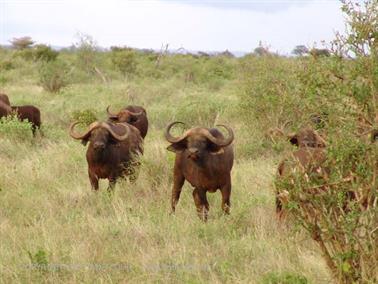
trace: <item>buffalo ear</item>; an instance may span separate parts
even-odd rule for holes
[[[88,142],[88,139],[82,139],[81,141],[82,145],[86,146]]]
[[[178,143],[172,143],[169,147],[168,145],[167,150],[175,153],[181,153],[186,150],[186,145],[184,143],[180,142]]]
[[[211,155],[216,155],[223,154],[224,152],[224,148],[222,147],[220,147],[213,143],[210,143],[209,147],[209,151]]]
[[[295,135],[292,135],[288,137],[289,139],[289,141],[292,145],[299,146],[298,141],[298,137],[295,133]]]

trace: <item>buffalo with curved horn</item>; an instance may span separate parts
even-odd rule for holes
[[[129,105],[117,113],[113,113],[109,110],[110,106],[107,107],[107,111],[110,123],[111,122],[119,122],[123,123],[125,122],[132,125],[137,128],[140,132],[143,139],[144,139],[147,134],[148,128],[148,122],[146,110],[142,107]]]
[[[131,180],[136,179],[132,174],[134,170],[134,166],[138,164],[137,157],[139,154],[143,154],[143,141],[138,130],[134,127],[130,125],[118,123],[114,124],[103,122],[93,122],[85,133],[79,134],[74,131],[74,127],[80,122],[75,122],[70,125],[69,132],[71,137],[81,141],[85,146],[89,141],[89,144],[86,155],[88,166],[88,172],[91,185],[93,190],[98,190],[99,186],[98,181],[101,178],[109,180],[109,189],[113,188],[116,182],[117,178],[129,175]]]
[[[165,132],[165,139],[172,144],[166,149],[176,153],[174,169],[174,180],[171,203],[172,213],[174,212],[180,196],[183,185],[186,179],[194,188],[193,196],[198,215],[203,221],[207,220],[209,205],[206,195],[207,192],[214,192],[219,189],[222,194],[222,208],[225,213],[229,215],[230,206],[231,184],[231,172],[234,157],[232,143],[234,139],[234,135],[232,129],[224,125],[218,125],[224,127],[228,132],[227,139],[217,128],[206,128],[198,127],[189,129],[182,135],[178,137],[174,137],[170,133],[171,128],[177,124],[185,124],[181,122],[174,122],[169,124]]]

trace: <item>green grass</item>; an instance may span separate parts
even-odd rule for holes
[[[11,73],[11,80],[3,84],[1,90],[8,94],[13,104],[33,104],[41,109],[45,137],[15,139],[5,134],[0,137],[0,237],[0,283],[54,282],[85,283],[125,282],[178,283],[269,283],[270,279],[280,284],[279,275],[283,275],[282,282],[292,279],[307,279],[308,283],[330,283],[330,275],[316,246],[303,233],[294,233],[275,219],[273,180],[279,158],[272,155],[261,155],[262,150],[256,151],[258,139],[262,134],[243,124],[238,113],[237,80],[224,81],[220,89],[215,89],[206,84],[185,84],[181,77],[166,79],[146,79],[114,80],[107,84],[93,83],[72,84],[57,94],[50,94],[37,85],[38,80],[32,76],[17,80]],[[232,175],[233,184],[231,200],[232,208],[230,216],[223,216],[221,209],[221,196],[219,192],[208,195],[210,204],[209,221],[205,224],[198,219],[189,185],[185,185],[175,216],[169,215],[174,155],[165,150],[168,144],[163,138],[164,127],[175,118],[184,121],[190,126],[199,125],[211,126],[215,123],[224,123],[233,127],[236,136],[235,143],[236,159]],[[138,181],[134,184],[119,182],[112,197],[107,194],[105,181],[101,182],[98,194],[90,191],[85,154],[86,148],[69,137],[67,129],[74,113],[80,110],[91,110],[100,119],[106,119],[105,109],[110,103],[115,110],[128,104],[140,104],[146,107],[150,123],[150,130],[145,140],[143,164]]]

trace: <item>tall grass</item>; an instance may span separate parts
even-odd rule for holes
[[[263,155],[257,139],[263,135],[260,129],[244,125],[240,118],[237,76],[226,78],[217,90],[207,84],[186,82],[181,75],[162,79],[137,77],[127,80],[114,77],[111,83],[74,83],[56,94],[48,93],[38,86],[38,74],[33,74],[28,82],[16,78],[18,72],[23,72],[21,67],[9,73],[11,80],[0,87],[8,94],[13,104],[33,103],[41,109],[45,137],[38,137],[35,143],[28,143],[26,139],[19,139],[15,142],[6,135],[0,136],[0,198],[1,202],[0,219],[0,277],[2,282],[119,282],[260,283],[279,283],[276,279],[306,279],[307,283],[330,283],[330,276],[317,248],[304,234],[291,232],[275,221],[273,179],[278,158],[273,155]],[[219,193],[209,194],[210,214],[208,224],[203,224],[197,217],[190,186],[186,183],[175,216],[168,215],[174,156],[164,149],[167,145],[162,136],[165,125],[175,119],[185,121],[189,127],[197,125],[212,126],[217,123],[224,123],[234,127],[236,159],[233,171],[232,208],[230,216],[223,216],[220,205],[221,197]],[[85,156],[86,147],[68,137],[67,128],[75,112],[91,109],[98,119],[106,119],[106,106],[110,104],[116,109],[131,103],[145,106],[150,120],[150,131],[145,140],[145,153],[140,174],[136,184],[119,182],[112,197],[106,193],[106,182],[102,180],[98,194],[90,191]]]

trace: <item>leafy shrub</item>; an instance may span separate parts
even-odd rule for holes
[[[0,132],[1,136],[13,139],[20,140],[32,138],[31,123],[30,123],[26,121],[19,121],[17,117],[15,116],[9,116],[5,117],[0,118]]]
[[[88,126],[89,125],[93,122],[97,121],[97,117],[96,116],[95,111],[94,111],[90,109],[85,109],[87,110],[82,110],[74,111],[72,114],[72,119],[75,121],[81,122],[80,123]]]
[[[43,63],[40,67],[39,72],[39,79],[40,83],[45,90],[51,92],[56,93],[64,87],[68,85],[69,81],[69,72],[68,67],[65,62],[56,60],[57,61],[52,61]]]
[[[113,64],[123,75],[132,74],[135,72],[136,68],[136,55],[134,51],[130,48],[113,48],[111,54],[111,59]]]
[[[0,61],[0,70],[8,71],[14,69],[15,67],[11,60],[2,60],[4,61]]]
[[[52,61],[56,60],[56,59],[59,54],[60,53],[54,50],[50,47],[42,44],[38,45],[36,45],[33,50],[34,56],[34,60],[37,61],[44,61],[49,62],[47,61]]]
[[[30,48],[25,48],[27,49],[22,49],[18,50],[14,53],[14,57],[19,57],[27,61],[32,61],[34,58],[34,53],[32,49]]]
[[[377,33],[378,9],[378,1],[365,1],[362,7],[352,2],[343,1],[343,10],[347,15],[348,31],[345,36],[338,36],[333,43],[333,54],[329,57],[314,57],[309,59],[298,79],[299,87],[306,95],[305,100],[312,102],[320,108],[328,108],[328,116],[323,131],[328,135],[327,159],[321,167],[325,170],[318,169],[314,173],[298,167],[287,176],[278,180],[276,186],[278,192],[287,194],[287,208],[297,223],[301,225],[318,244],[328,265],[337,283],[378,283],[378,245],[378,187],[377,183],[378,167],[378,145],[363,138],[363,134],[377,130],[378,116],[377,78],[378,46],[371,39],[371,35]],[[353,54],[353,60],[345,59]]]
[[[264,276],[262,284],[307,284],[308,282],[306,278],[304,276],[296,274],[290,273],[268,273],[268,274]]]

